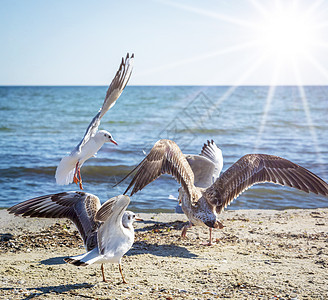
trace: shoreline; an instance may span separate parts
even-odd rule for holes
[[[135,242],[132,248],[122,259],[123,271],[128,284],[122,284],[117,265],[105,264],[105,275],[110,279],[110,283],[102,283],[99,264],[81,268],[66,264],[61,260],[66,256],[84,253],[83,243],[76,234],[75,226],[65,219],[44,219],[16,217],[8,214],[6,210],[0,210],[0,286],[0,298],[13,299],[49,298],[54,299],[76,299],[76,297],[106,299],[110,298],[127,299],[211,299],[221,298],[256,299],[261,297],[275,299],[323,299],[328,297],[328,208],[314,209],[266,210],[227,210],[219,216],[225,227],[221,230],[213,230],[214,245],[210,246],[201,245],[208,240],[208,228],[192,227],[187,233],[187,239],[180,240],[181,228],[188,219],[182,214],[174,214],[160,213],[156,214],[142,213],[138,214],[145,222],[135,222],[136,234]]]

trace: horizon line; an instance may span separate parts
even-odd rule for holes
[[[313,86],[322,87],[328,86],[328,84],[305,84],[301,85],[297,84],[279,84],[275,85],[269,84],[245,84],[241,85],[227,84],[221,84],[217,85],[211,84],[206,85],[200,84],[136,84],[132,85],[129,85],[125,88],[132,87],[188,87],[268,87],[272,86],[279,87],[297,87],[301,86],[305,87],[309,87]],[[106,87],[109,85],[107,84],[72,84],[74,85],[65,84],[61,85],[57,84],[52,85],[50,84],[10,84],[6,85],[0,84],[0,87]]]

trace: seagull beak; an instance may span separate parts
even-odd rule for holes
[[[136,221],[145,221],[143,219],[139,218],[135,218]]]
[[[113,143],[113,144],[118,145],[116,141],[112,139],[109,140]]]

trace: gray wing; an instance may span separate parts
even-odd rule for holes
[[[123,91],[131,75],[133,67],[134,54],[131,55],[131,59],[128,53],[124,61],[123,57],[118,70],[107,91],[105,99],[101,108],[94,118],[93,118],[88,127],[83,138],[77,146],[75,150],[80,151],[82,146],[87,143],[89,139],[95,135],[97,131],[100,124],[100,120],[109,109],[115,105],[116,101],[119,97]]]
[[[197,187],[206,188],[210,186],[213,182],[213,174],[215,170],[215,165],[212,161],[205,157],[198,155],[184,155],[187,160],[191,168],[194,175],[194,185]]]
[[[114,245],[119,245],[122,236],[124,235],[122,222],[122,218],[125,211],[130,202],[130,198],[125,195],[119,195],[108,200],[104,203],[97,213],[95,217],[96,221],[102,222],[102,224],[99,228],[97,237],[98,243],[99,253],[104,254],[110,250],[108,248],[116,250],[115,249]]]
[[[206,189],[204,195],[208,202],[216,207],[217,214],[219,213],[236,198],[243,192],[253,185],[260,183],[269,182],[295,188],[308,193],[312,192],[316,194],[328,195],[328,184],[316,175],[304,168],[290,161],[283,158],[271,155],[261,154],[248,154],[241,158],[221,175],[212,186]]]
[[[215,167],[214,171],[213,172],[213,181],[212,183],[218,178],[222,170],[223,166],[223,158],[221,149],[219,149],[213,140],[209,141],[208,139],[207,143],[204,144],[201,152],[200,155],[207,158],[214,163]]]
[[[186,155],[186,158],[194,174],[195,186],[197,187],[206,188],[213,184],[216,179],[218,178],[223,166],[223,161],[222,152],[216,145],[213,140],[211,140],[204,144],[200,155]]]
[[[122,181],[137,169],[137,171],[124,194],[134,185],[131,196],[135,193],[140,190],[163,174],[171,174],[190,196],[194,186],[194,175],[183,153],[174,141],[163,139],[156,142],[150,152],[139,165],[126,176]]]
[[[81,236],[88,251],[92,250],[96,245],[96,233],[99,223],[94,218],[101,205],[98,197],[92,194],[81,192],[73,192],[66,192],[55,194],[47,195],[31,199],[18,204],[8,209],[9,213],[14,213],[12,214],[32,217],[55,218],[67,218],[73,221],[77,228]]]

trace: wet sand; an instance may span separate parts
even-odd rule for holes
[[[118,265],[105,264],[105,273],[110,282],[103,283],[99,264],[86,267],[77,267],[64,263],[63,257],[84,253],[84,248],[75,228],[70,221],[63,219],[35,219],[10,216],[5,210],[0,210],[0,299],[214,299],[218,298],[247,299],[328,299],[328,209],[279,211],[266,210],[250,210],[226,211],[220,216],[225,227],[221,230],[214,230],[215,243],[211,246],[203,246],[208,237],[208,228],[194,227],[187,232],[187,239],[180,240],[181,229],[186,221],[186,216],[175,214],[140,214],[144,221],[135,224],[136,236],[133,248],[122,259],[123,271],[128,284],[122,284]]]

